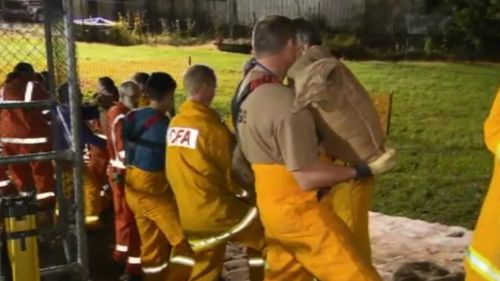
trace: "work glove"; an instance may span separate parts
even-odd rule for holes
[[[394,148],[386,147],[385,152],[379,157],[375,160],[371,162],[367,165],[372,173],[373,175],[377,175],[382,174],[392,169],[396,166],[397,162],[397,152]]]
[[[318,189],[318,191],[316,193],[316,197],[318,202],[320,202],[323,198],[324,197],[330,192],[332,188],[330,187],[325,187]]]
[[[397,153],[395,149],[386,146],[385,152],[375,160],[367,164],[360,164],[353,166],[356,171],[356,175],[355,179],[359,179],[382,174],[394,168],[397,163],[396,159]]]

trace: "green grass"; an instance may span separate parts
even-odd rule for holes
[[[387,214],[404,216],[472,228],[476,219],[489,182],[492,163],[490,154],[485,150],[482,139],[482,126],[497,88],[500,76],[500,65],[433,62],[404,62],[400,63],[380,62],[346,62],[369,91],[393,93],[393,107],[389,139],[400,152],[400,164],[396,171],[379,178],[376,185],[374,209]],[[210,47],[156,47],[152,46],[120,47],[92,44],[79,44],[78,52],[81,65],[85,64],[85,70],[100,75],[107,74],[91,70],[105,63],[118,71],[111,76],[119,81],[130,77],[132,71],[169,71],[178,79],[187,66],[189,56],[194,63],[202,63],[212,66],[219,76],[218,88],[219,93],[213,106],[225,117],[229,112],[229,102],[241,73],[241,67],[249,56],[219,52]],[[182,86],[178,93],[178,102],[184,100]],[[89,73],[80,73],[81,77],[86,77]]]
[[[482,124],[487,114],[500,80],[500,65],[434,62],[430,63],[418,62],[391,63],[387,62],[346,62],[368,90],[393,93],[393,108],[389,139],[400,152],[400,165],[395,171],[378,179],[375,194],[374,209],[387,214],[404,216],[472,228],[476,219],[489,182],[493,158],[485,149],[482,139]],[[213,67],[219,76],[218,93],[214,105],[224,117],[229,114],[229,102],[241,73],[241,67],[249,56],[219,52],[209,47],[161,47],[149,46],[119,47],[106,45],[78,43],[78,51],[80,76],[84,90],[88,93],[92,92],[97,77],[108,75],[119,83],[127,79],[136,71],[165,71],[170,73],[179,81],[188,64],[188,57],[194,63],[203,63]],[[179,86],[177,102],[184,100],[183,88]]]
[[[492,157],[485,149],[482,137],[482,126],[497,88],[500,76],[500,66],[448,63],[391,63],[366,62],[348,64],[368,89],[394,93],[390,139],[399,150],[401,159],[399,168],[389,175],[381,177],[377,183],[374,206],[377,211],[450,224],[457,224],[472,228],[474,224],[488,185],[492,164]]]

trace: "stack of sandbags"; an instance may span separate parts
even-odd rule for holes
[[[248,258],[245,247],[237,244],[232,243],[228,243],[226,249],[225,260],[221,276],[223,281],[245,281],[250,280],[250,270],[248,260]]]
[[[349,162],[369,162],[374,160],[384,152],[384,134],[377,111],[368,93],[348,68],[339,60],[330,55],[329,50],[320,46],[316,46],[307,51],[295,64],[289,71],[288,75],[294,82],[296,92],[295,109],[297,111],[307,108],[313,113],[318,132],[321,138],[322,144],[327,153],[336,158]]]

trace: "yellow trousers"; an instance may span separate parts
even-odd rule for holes
[[[98,218],[98,217],[105,207],[105,203],[103,198],[101,195],[102,188],[102,184],[88,168],[89,167],[85,167],[83,172],[83,176],[84,180],[83,185],[85,200],[84,199],[85,213],[85,217],[94,217]]]
[[[250,281],[259,281],[263,279],[264,271],[264,262],[262,255],[265,246],[264,235],[264,230],[259,220],[258,219],[253,221],[250,225],[229,239],[230,242],[238,243],[248,247],[247,253],[249,258],[250,274]],[[225,252],[227,242],[216,246],[212,249],[196,253],[196,263],[192,271],[190,281],[216,281],[220,280],[222,266],[225,260]]]
[[[328,196],[321,201],[327,204],[332,203],[331,207],[336,215],[346,224],[353,234],[360,253],[367,261],[371,263],[371,249],[369,233],[369,211],[371,207],[373,192],[374,178],[367,178],[360,180],[354,180],[336,185],[332,189]]]
[[[317,203],[316,192],[306,192],[301,190],[291,173],[283,165],[255,164],[251,166],[255,172],[256,184],[257,202],[263,224],[266,230],[267,252],[265,280],[270,281],[306,280],[310,281],[314,278],[324,281],[383,281],[374,267],[361,255],[351,232],[342,220],[325,205]]]
[[[135,217],[141,240],[141,260],[146,281],[164,281],[168,280],[177,281],[188,280],[192,267],[178,266],[170,262],[171,257],[175,255],[186,257],[193,258],[193,254],[186,241],[179,221],[177,207],[172,193],[170,189],[166,188],[167,183],[165,177],[164,172],[153,173],[147,172],[133,167],[127,169],[125,185],[126,189],[125,195],[127,202]],[[144,191],[150,191],[156,189],[162,192],[158,194],[152,194]]]

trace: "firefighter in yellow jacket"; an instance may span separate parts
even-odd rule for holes
[[[289,67],[295,62],[298,52],[296,41],[296,31],[292,20],[281,16],[268,16],[258,21],[253,30],[253,45],[256,56],[255,66],[243,80],[233,108],[237,109],[237,129],[243,153],[252,165],[255,176],[255,187],[260,217],[265,229],[267,246],[266,253],[266,280],[310,280],[314,278],[324,281],[382,281],[375,268],[361,256],[350,231],[342,221],[329,209],[318,203],[317,192],[320,188],[355,178],[363,178],[384,172],[391,167],[388,162],[392,156],[385,154],[370,164],[348,167],[321,162],[318,155],[318,142],[312,113],[306,109],[296,112],[292,111],[294,99],[293,91],[282,84]],[[249,87],[250,91],[243,91]]]
[[[242,191],[231,176],[231,152],[234,142],[232,135],[215,110],[210,107],[215,94],[216,84],[216,76],[211,68],[201,65],[196,65],[189,68],[184,77],[184,86],[189,98],[180,108],[179,113],[171,121],[167,135],[167,176],[175,195],[179,211],[181,224],[188,238],[199,240],[212,240],[216,244],[196,253],[196,262],[190,280],[214,281],[219,280],[225,255],[225,244],[226,239],[243,243],[252,248],[255,253],[263,250],[264,244],[264,236],[263,229],[257,218],[248,221],[246,214],[252,211],[252,207],[237,197]],[[256,274],[251,276],[251,280],[261,280],[263,262],[257,262],[257,257],[250,259],[250,266],[256,266],[261,267],[259,275],[259,269],[250,272]],[[232,230],[237,224],[239,230],[229,236],[222,233]],[[221,236],[227,236],[221,242],[211,238]]]
[[[484,125],[484,136],[487,147],[495,156],[495,162],[493,175],[490,186],[481,211],[473,236],[472,242],[468,249],[466,257],[466,281],[495,281],[500,280],[500,89],[499,89],[490,113]]]
[[[152,74],[148,81],[148,92],[150,99],[150,106],[130,112],[126,115],[124,122],[124,132],[127,168],[125,182],[125,195],[127,203],[134,214],[141,241],[141,263],[146,281],[164,281],[168,280],[177,281],[188,280],[192,264],[192,252],[185,238],[179,221],[176,203],[165,175],[165,154],[166,146],[165,137],[169,121],[165,114],[172,104],[176,83],[171,76],[166,73],[159,72]]]

